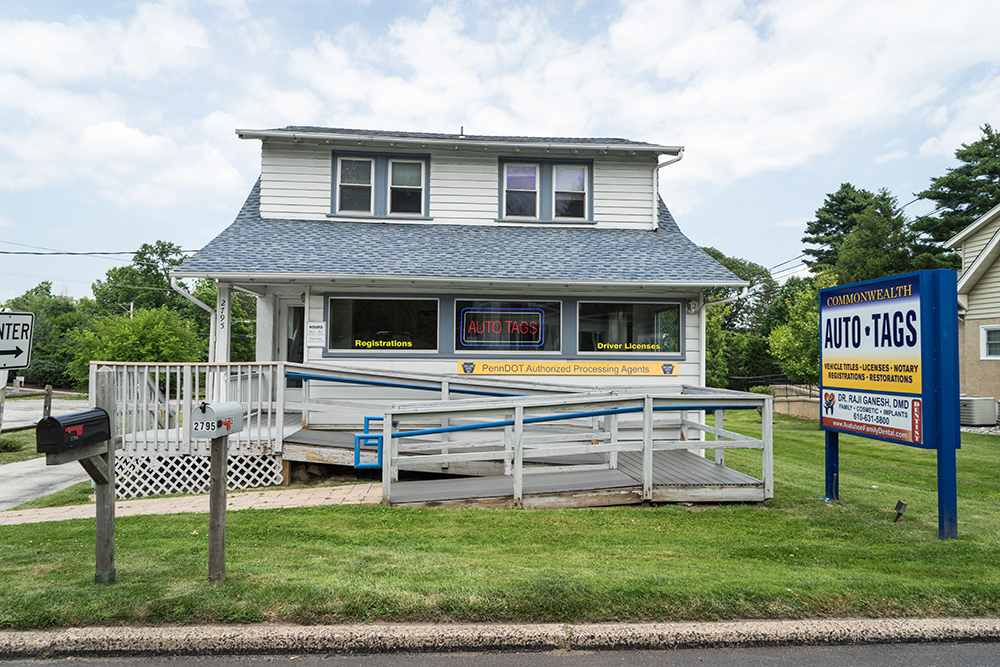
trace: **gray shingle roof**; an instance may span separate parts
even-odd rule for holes
[[[447,279],[515,279],[529,281],[574,281],[704,283],[739,283],[743,282],[683,235],[661,199],[659,206],[660,225],[658,231],[619,229],[432,224],[384,224],[361,222],[262,219],[259,214],[260,186],[259,179],[233,224],[177,269],[178,274],[261,273],[329,274],[393,277],[427,277]]]
[[[311,126],[288,126],[284,128],[274,128],[272,131],[323,134],[335,134],[409,138],[501,142],[530,143],[588,144],[611,145],[654,146],[646,142],[633,141],[621,138],[577,138],[476,135],[462,135],[456,134],[356,129],[330,128]]]

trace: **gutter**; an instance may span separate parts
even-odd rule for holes
[[[210,307],[201,301],[188,292],[180,285],[176,276],[172,275],[170,277],[171,287],[182,296],[210,314],[210,325],[209,364],[215,361],[217,317],[215,310]]]
[[[657,231],[659,218],[658,212],[659,182],[659,170],[664,167],[675,163],[681,160],[684,155],[684,147],[680,147],[674,158],[657,164],[653,171],[653,231]]]
[[[389,145],[417,145],[423,147],[431,146],[456,149],[479,149],[488,150],[492,147],[503,150],[514,150],[539,151],[562,150],[578,152],[618,152],[630,154],[643,153],[678,155],[683,153],[683,147],[642,144],[590,144],[502,141],[494,141],[479,139],[457,138],[453,139],[380,135],[352,135],[318,132],[299,132],[279,130],[252,130],[236,129],[236,135],[242,139],[278,139],[295,142],[330,143],[336,142],[347,143]]]
[[[701,308],[704,309],[710,306],[714,306],[734,302],[747,296],[749,289],[749,285],[744,285],[741,294],[729,298],[702,304]]]

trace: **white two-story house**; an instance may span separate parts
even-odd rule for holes
[[[705,385],[704,293],[719,286],[740,287],[746,284],[702,251],[682,233],[658,194],[660,180],[683,155],[683,148],[625,140],[458,135],[300,127],[269,130],[237,130],[239,138],[261,142],[261,176],[233,224],[172,273],[176,278],[210,278],[220,286],[215,360],[228,360],[227,304],[232,289],[257,295],[257,358],[458,375],[485,375],[607,387],[632,383]]]

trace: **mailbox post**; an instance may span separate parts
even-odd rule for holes
[[[96,408],[58,417],[45,416],[36,427],[36,447],[38,453],[46,453],[46,465],[56,465],[78,461],[95,482],[96,492],[95,558],[96,564],[95,583],[107,585],[116,582],[115,555],[115,442],[114,423],[108,414],[114,411],[114,371],[107,366],[97,370],[94,391]]]
[[[210,479],[209,575],[210,584],[223,581],[225,576],[225,548],[228,440],[230,434],[242,431],[244,419],[242,407],[239,402],[231,401],[215,404],[202,403],[193,410],[191,416],[192,438],[211,438]]]

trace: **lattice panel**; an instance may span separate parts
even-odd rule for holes
[[[116,457],[116,498],[123,499],[174,493],[194,494],[208,493],[210,489],[210,461],[209,457],[189,456],[159,456],[155,457]],[[230,455],[228,459],[227,489],[231,490],[256,488],[281,484],[283,480],[281,458],[277,456],[252,456]]]

